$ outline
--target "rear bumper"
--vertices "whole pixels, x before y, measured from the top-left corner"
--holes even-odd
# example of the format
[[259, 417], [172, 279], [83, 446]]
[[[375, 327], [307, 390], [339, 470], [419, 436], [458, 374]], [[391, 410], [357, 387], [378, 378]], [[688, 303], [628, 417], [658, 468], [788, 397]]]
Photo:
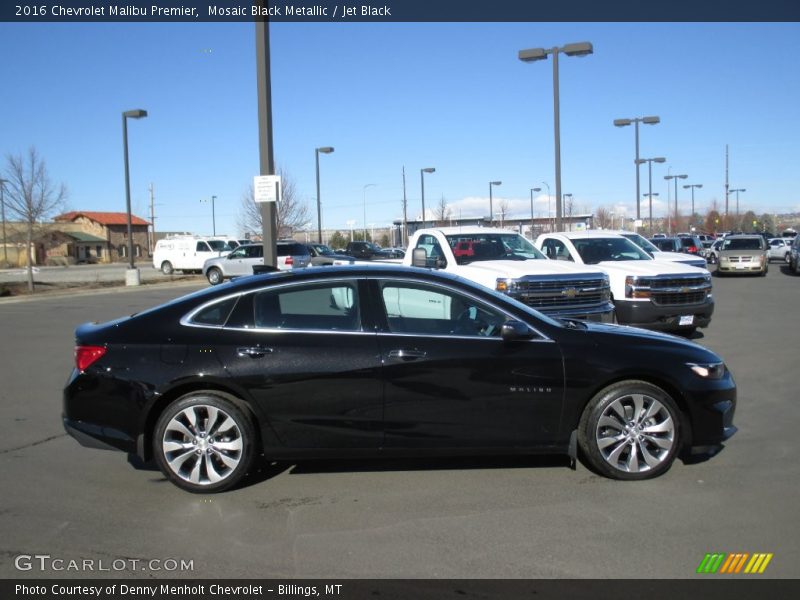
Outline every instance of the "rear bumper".
[[118, 430], [79, 421], [73, 421], [64, 416], [63, 423], [66, 432], [83, 446], [96, 449], [123, 451], [133, 453], [137, 451], [136, 441], [123, 432]]

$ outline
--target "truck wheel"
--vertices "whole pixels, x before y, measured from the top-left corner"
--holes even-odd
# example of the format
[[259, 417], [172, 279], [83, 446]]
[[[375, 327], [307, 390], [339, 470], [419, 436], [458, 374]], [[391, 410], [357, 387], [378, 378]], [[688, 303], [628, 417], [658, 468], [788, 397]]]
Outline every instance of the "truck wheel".
[[674, 400], [661, 388], [643, 381], [631, 380], [615, 383], [602, 390], [592, 398], [585, 408], [578, 427], [578, 443], [591, 467], [602, 475], [618, 480], [642, 480], [659, 476], [670, 468], [680, 447], [681, 435], [680, 412]]
[[164, 261], [161, 265], [160, 269], [163, 274], [166, 275], [171, 275], [174, 271], [172, 264], [168, 261]]

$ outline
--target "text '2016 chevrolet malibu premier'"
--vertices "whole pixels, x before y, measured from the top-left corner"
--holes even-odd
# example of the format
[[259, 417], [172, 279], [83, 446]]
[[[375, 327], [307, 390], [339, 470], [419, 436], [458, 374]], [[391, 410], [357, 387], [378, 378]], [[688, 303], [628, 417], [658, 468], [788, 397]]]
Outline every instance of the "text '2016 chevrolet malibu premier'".
[[64, 391], [64, 423], [67, 431], [85, 446], [116, 449], [156, 461], [167, 479], [190, 492], [217, 492], [236, 486], [262, 457], [272, 460], [388, 455], [560, 453], [575, 457], [579, 447], [589, 468], [611, 478], [637, 481], [665, 473], [680, 452], [715, 452], [735, 431], [736, 385], [721, 357], [694, 342], [665, 334], [609, 324], [550, 318], [507, 296], [454, 276], [426, 269], [384, 265], [355, 265], [248, 276], [192, 294], [144, 312], [103, 324], [85, 324], [76, 329], [76, 364]]

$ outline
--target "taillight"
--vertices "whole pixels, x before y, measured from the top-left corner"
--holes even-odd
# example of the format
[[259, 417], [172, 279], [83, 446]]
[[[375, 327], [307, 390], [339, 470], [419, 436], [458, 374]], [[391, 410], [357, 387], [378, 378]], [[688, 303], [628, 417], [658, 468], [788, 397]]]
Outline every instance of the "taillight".
[[292, 256], [287, 256], [285, 260], [285, 264], [288, 265], [293, 265], [294, 261]]
[[689, 253], [696, 254], [698, 251], [697, 247], [695, 246], [689, 246], [688, 249]]
[[105, 354], [107, 350], [105, 347], [95, 346], [76, 346], [75, 351], [75, 363], [78, 370], [84, 371], [98, 360]]

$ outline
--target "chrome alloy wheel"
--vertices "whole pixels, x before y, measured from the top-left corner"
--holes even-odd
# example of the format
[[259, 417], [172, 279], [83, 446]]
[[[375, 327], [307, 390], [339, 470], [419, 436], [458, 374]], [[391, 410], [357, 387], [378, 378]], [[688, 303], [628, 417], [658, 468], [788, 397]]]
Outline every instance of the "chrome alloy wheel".
[[200, 486], [211, 485], [222, 481], [231, 475], [241, 462], [243, 453], [243, 437], [240, 428], [232, 417], [222, 409], [206, 404], [194, 404], [175, 414], [166, 425], [161, 443], [163, 456], [170, 470], [182, 480]]
[[604, 460], [614, 469], [629, 473], [645, 472], [657, 467], [669, 458], [676, 442], [675, 425], [668, 409], [658, 399], [645, 394], [634, 393], [620, 396], [608, 405], [598, 419], [595, 434], [597, 447]]

